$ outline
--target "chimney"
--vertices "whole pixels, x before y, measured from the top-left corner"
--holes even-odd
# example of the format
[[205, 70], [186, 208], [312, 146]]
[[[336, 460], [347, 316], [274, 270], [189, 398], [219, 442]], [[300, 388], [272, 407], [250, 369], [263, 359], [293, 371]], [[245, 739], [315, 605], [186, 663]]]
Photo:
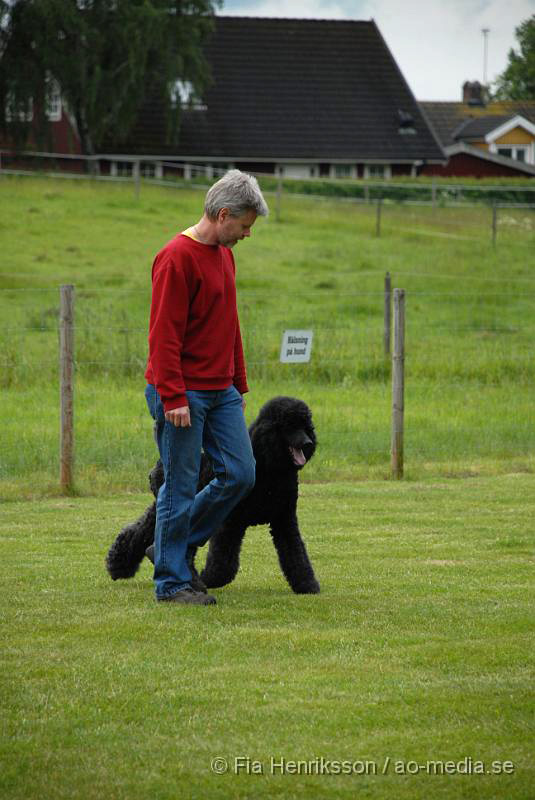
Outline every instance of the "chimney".
[[472, 106], [485, 106], [485, 90], [483, 85], [477, 81], [471, 82], [466, 80], [462, 87], [462, 99], [463, 103]]

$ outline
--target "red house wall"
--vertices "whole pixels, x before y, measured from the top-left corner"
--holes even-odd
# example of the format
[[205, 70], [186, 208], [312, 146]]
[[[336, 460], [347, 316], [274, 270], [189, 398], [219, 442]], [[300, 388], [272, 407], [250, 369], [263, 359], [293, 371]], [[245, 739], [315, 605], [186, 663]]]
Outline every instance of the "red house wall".
[[425, 175], [434, 175], [444, 177], [527, 177], [527, 173], [517, 170], [513, 167], [509, 167], [489, 161], [464, 153], [459, 153], [449, 158], [448, 163], [444, 166], [432, 164], [428, 164], [421, 168], [420, 174]]
[[[40, 141], [36, 135], [34, 126], [30, 122], [31, 126], [27, 141], [23, 144], [16, 147], [15, 143], [11, 141], [9, 136], [0, 136], [0, 147], [5, 150], [12, 150], [15, 155], [19, 151], [28, 151], [47, 152], [59, 154], [82, 155], [80, 140], [75, 127], [63, 108], [60, 121], [49, 121], [45, 136], [45, 141]], [[69, 159], [62, 159], [54, 166], [66, 169], [77, 171], [84, 163]], [[11, 156], [4, 156], [3, 160], [8, 164]], [[16, 163], [21, 162], [19, 156]]]
[[72, 126], [69, 118], [63, 110], [61, 121], [50, 123], [52, 143], [54, 147], [53, 152], [59, 153], [80, 154], [82, 153], [80, 142], [76, 129]]

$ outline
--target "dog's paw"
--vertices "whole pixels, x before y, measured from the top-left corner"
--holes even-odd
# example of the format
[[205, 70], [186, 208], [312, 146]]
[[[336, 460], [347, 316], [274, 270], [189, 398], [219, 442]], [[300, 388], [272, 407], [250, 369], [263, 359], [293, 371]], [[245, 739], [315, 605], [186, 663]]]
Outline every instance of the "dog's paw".
[[233, 581], [235, 577], [235, 574], [224, 572], [219, 572], [204, 570], [200, 574], [200, 579], [207, 588], [221, 588], [227, 585]]
[[299, 594], [316, 594], [320, 593], [320, 585], [316, 579], [297, 585], [291, 587], [294, 593]]

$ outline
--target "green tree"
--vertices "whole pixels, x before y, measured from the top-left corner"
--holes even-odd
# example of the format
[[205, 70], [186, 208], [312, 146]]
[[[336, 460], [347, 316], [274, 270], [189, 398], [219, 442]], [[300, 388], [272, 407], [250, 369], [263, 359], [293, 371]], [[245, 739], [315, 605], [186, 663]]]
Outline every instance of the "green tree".
[[504, 72], [500, 75], [495, 83], [495, 95], [497, 99], [518, 101], [527, 100], [535, 100], [535, 14], [516, 27], [515, 33], [519, 46], [520, 53], [513, 49], [509, 50], [509, 62]]
[[63, 0], [0, 0], [0, 115], [4, 129], [19, 140], [28, 136], [27, 111], [31, 103], [33, 110], [33, 129], [39, 140], [47, 128], [46, 105], [58, 84], [63, 98], [76, 122], [84, 154], [92, 155], [105, 139], [126, 137], [148, 92], [157, 91], [166, 98], [169, 116], [179, 114], [180, 104], [172, 103], [170, 88], [178, 78], [189, 82], [200, 93], [208, 78], [208, 69], [202, 54], [202, 42], [212, 28], [214, 11], [220, 0]]

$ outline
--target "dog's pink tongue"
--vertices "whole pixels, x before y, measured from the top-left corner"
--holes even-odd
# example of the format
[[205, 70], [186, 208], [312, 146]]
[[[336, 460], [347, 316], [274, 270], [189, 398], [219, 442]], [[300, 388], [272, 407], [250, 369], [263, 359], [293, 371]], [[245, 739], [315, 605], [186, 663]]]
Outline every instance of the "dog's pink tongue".
[[306, 459], [302, 450], [290, 446], [290, 450], [295, 464], [299, 466], [303, 466], [306, 462]]

